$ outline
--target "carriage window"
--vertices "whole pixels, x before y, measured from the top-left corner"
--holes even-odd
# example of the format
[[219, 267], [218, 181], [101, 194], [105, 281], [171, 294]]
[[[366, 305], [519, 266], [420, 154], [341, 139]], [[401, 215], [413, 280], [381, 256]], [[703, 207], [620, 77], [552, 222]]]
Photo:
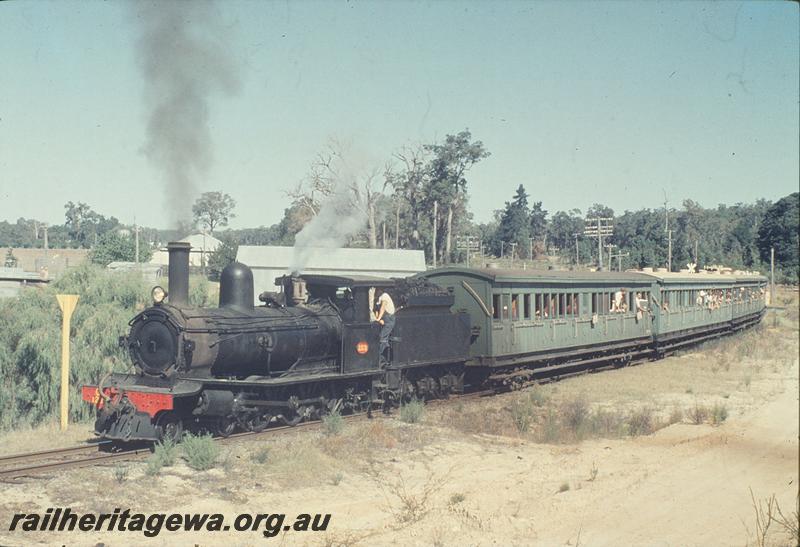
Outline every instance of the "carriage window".
[[492, 294], [492, 312], [494, 320], [500, 320], [500, 294]]
[[602, 300], [601, 313], [604, 314], [608, 314], [610, 310], [611, 294], [609, 293], [602, 293]]
[[596, 293], [591, 293], [591, 311], [592, 315], [598, 314], [598, 294]]
[[520, 295], [518, 294], [511, 294], [511, 319], [515, 321], [519, 319]]
[[565, 315], [569, 317], [573, 315], [573, 309], [574, 305], [573, 300], [573, 295], [571, 294], [567, 294], [566, 297], [566, 304]]
[[579, 303], [580, 299], [580, 294], [578, 293], [574, 293], [573, 296], [573, 313], [575, 317], [579, 316], [580, 312], [580, 307]]
[[510, 311], [511, 305], [510, 298], [511, 298], [509, 294], [502, 295], [502, 299], [501, 318], [504, 320], [508, 320], [510, 316]]
[[531, 319], [531, 300], [532, 294], [523, 294], [523, 307], [524, 319]]
[[560, 294], [558, 295], [557, 306], [557, 317], [561, 317], [565, 316], [565, 312], [566, 308], [565, 303], [565, 299], [566, 295], [564, 294]]
[[536, 318], [541, 319], [543, 315], [543, 309], [542, 296], [543, 295], [539, 294], [534, 295], [535, 309], [534, 313]]
[[552, 300], [550, 294], [543, 294], [543, 318], [551, 318], [553, 309], [552, 306]]

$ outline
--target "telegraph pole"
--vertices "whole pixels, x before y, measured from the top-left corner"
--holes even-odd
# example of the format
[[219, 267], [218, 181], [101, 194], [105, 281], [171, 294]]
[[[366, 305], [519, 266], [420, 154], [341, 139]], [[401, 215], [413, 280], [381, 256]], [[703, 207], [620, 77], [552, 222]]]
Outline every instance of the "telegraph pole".
[[138, 266], [139, 262], [139, 228], [137, 224], [136, 225], [136, 220], [134, 217], [134, 223], [135, 245], [135, 262]]
[[511, 249], [511, 265], [513, 269], [514, 255], [515, 257], [515, 249], [517, 244], [516, 242], [512, 242], [510, 243]]
[[433, 267], [436, 268], [437, 262], [437, 255], [436, 243], [437, 237], [437, 223], [438, 205], [438, 201], [434, 201], [433, 224], [433, 239], [432, 243], [433, 259]]
[[671, 266], [672, 252], [672, 230], [668, 230], [668, 257], [667, 268], [670, 273], [672, 270]]
[[574, 233], [573, 235], [575, 238], [576, 261], [576, 266], [580, 265], [579, 253], [578, 238], [580, 234], [578, 233]]
[[771, 275], [770, 298], [770, 304], [774, 306], [775, 300], [775, 292], [774, 269], [774, 246], [771, 246], [770, 253], [770, 265]]
[[603, 245], [602, 241], [604, 236], [608, 237], [613, 235], [613, 218], [609, 217], [598, 217], [594, 218], [587, 218], [585, 223], [590, 224], [584, 230], [584, 235], [588, 237], [596, 237], [598, 240], [598, 268], [601, 272], [604, 268], [603, 259]]
[[608, 271], [613, 271], [612, 266], [612, 249], [617, 247], [617, 245], [613, 244], [608, 244], [604, 246], [608, 249]]

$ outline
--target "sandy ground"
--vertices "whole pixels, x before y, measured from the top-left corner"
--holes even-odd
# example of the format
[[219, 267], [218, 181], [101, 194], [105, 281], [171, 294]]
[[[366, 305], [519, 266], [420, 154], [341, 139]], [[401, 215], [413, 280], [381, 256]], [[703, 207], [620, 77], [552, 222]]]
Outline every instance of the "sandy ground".
[[[219, 467], [199, 473], [180, 463], [153, 477], [145, 474], [144, 464], [76, 471], [20, 484], [0, 484], [0, 544], [140, 545], [572, 545], [757, 545], [756, 518], [750, 491], [759, 503], [774, 494], [785, 515], [795, 512], [798, 488], [798, 369], [797, 330], [793, 329], [763, 328], [751, 341], [773, 349], [769, 356], [741, 357], [743, 342], [732, 340], [657, 362], [564, 380], [541, 388], [553, 405], [578, 394], [594, 408], [652, 408], [661, 417], [682, 408], [684, 419], [647, 435], [541, 442], [534, 430], [523, 434], [504, 423], [509, 406], [526, 394], [511, 393], [484, 401], [439, 405], [428, 409], [421, 424], [405, 424], [397, 418], [347, 424], [337, 436], [300, 430], [273, 440], [243, 443], [227, 450]], [[116, 507], [149, 513], [160, 511], [224, 513], [231, 521], [238, 513], [332, 513], [326, 532], [285, 532], [268, 540], [259, 532], [163, 532], [153, 539], [134, 532], [8, 532], [12, 513], [42, 511], [49, 507], [70, 507], [75, 511], [112, 511]], [[688, 415], [693, 405], [721, 403], [728, 409], [728, 418], [719, 425], [695, 424]], [[768, 545], [794, 545], [794, 541], [774, 522], [765, 540]], [[482, 415], [483, 425], [468, 433], [458, 417]]]

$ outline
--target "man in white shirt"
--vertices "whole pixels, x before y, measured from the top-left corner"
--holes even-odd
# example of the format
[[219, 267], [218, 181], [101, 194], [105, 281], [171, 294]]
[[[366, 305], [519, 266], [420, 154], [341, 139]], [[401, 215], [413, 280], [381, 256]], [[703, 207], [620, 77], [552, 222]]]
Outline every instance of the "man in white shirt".
[[383, 355], [389, 346], [389, 339], [392, 331], [395, 325], [395, 306], [389, 294], [381, 288], [376, 288], [377, 302], [379, 309], [376, 316], [376, 321], [382, 325], [380, 336], [380, 356], [388, 361], [388, 355]]

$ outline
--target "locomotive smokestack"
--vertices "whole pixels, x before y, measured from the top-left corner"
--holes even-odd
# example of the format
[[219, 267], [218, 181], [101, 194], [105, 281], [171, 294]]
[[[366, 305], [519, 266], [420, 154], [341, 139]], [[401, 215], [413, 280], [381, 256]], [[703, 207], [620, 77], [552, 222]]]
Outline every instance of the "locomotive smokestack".
[[167, 248], [169, 255], [169, 270], [168, 274], [169, 290], [169, 302], [173, 305], [184, 306], [188, 304], [189, 274], [189, 255], [191, 247], [190, 243], [186, 242], [169, 242]]

